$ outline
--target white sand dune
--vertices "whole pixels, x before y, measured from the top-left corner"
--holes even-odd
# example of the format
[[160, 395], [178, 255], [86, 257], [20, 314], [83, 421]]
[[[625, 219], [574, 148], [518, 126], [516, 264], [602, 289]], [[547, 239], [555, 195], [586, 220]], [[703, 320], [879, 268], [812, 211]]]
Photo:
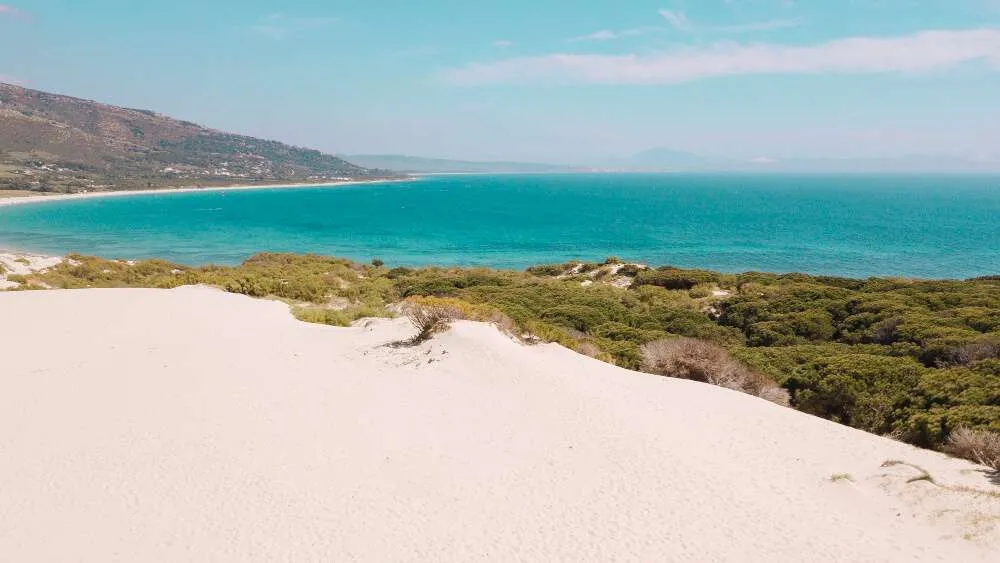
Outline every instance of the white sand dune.
[[[465, 322], [417, 349], [388, 349], [379, 345], [409, 333], [404, 321], [376, 321], [365, 327], [342, 329], [297, 323], [283, 305], [197, 287], [172, 290], [100, 290], [0, 293], [0, 561], [837, 561], [996, 561], [1000, 499], [957, 487], [1000, 492], [980, 467], [860, 432], [724, 389], [624, 371], [552, 345], [524, 347], [485, 325]], [[923, 467], [936, 481], [906, 481], [921, 472], [908, 465], [881, 466], [891, 458]]]

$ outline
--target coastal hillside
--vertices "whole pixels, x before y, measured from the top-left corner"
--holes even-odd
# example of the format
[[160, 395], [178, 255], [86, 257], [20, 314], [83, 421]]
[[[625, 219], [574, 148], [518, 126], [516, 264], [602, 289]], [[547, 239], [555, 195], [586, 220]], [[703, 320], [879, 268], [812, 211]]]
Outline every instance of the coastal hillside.
[[1000, 542], [998, 489], [983, 467], [854, 430], [723, 388], [627, 371], [553, 345], [524, 345], [486, 324], [461, 321], [414, 346], [386, 346], [414, 334], [406, 319], [376, 319], [345, 329], [295, 322], [284, 304], [198, 287], [172, 289], [115, 289], [0, 293], [0, 310], [16, 322], [0, 323], [0, 341], [5, 343], [0, 374], [0, 448], [9, 453], [0, 467], [0, 551], [9, 561], [620, 561], [993, 562]]
[[173, 186], [315, 182], [385, 176], [387, 172], [370, 170], [318, 151], [210, 129], [185, 121], [176, 120], [147, 110], [116, 107], [92, 101], [37, 91], [0, 82], [0, 177], [0, 189], [66, 192], [151, 188]]

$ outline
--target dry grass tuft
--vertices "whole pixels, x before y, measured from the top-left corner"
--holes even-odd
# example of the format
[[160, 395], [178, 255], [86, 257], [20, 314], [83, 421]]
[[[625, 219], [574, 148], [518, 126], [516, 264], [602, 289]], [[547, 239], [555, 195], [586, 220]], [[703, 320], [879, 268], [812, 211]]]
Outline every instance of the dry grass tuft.
[[911, 463], [899, 460], [887, 460], [881, 464], [881, 467], [893, 467], [902, 465], [903, 466], [909, 467], [919, 472], [919, 475], [910, 478], [906, 480], [906, 483], [911, 483], [921, 481], [926, 481], [932, 484], [940, 486], [930, 473], [922, 467]]
[[982, 465], [989, 467], [995, 471], [1000, 471], [1000, 434], [988, 431], [959, 427], [950, 434], [945, 450], [952, 455], [973, 461]]
[[789, 406], [789, 393], [765, 375], [750, 368], [731, 357], [725, 349], [715, 344], [701, 340], [689, 338], [659, 339], [643, 345], [641, 349], [643, 371], [665, 376], [708, 383], [754, 395], [784, 406]]

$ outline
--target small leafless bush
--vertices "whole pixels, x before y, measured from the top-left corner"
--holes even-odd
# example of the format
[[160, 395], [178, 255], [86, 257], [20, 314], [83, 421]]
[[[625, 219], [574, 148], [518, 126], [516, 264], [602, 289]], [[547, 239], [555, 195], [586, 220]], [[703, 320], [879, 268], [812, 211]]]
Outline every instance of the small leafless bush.
[[785, 389], [772, 382], [771, 385], [762, 388], [757, 394], [758, 397], [782, 406], [789, 407], [790, 405], [790, 393]]
[[600, 347], [596, 344], [590, 341], [580, 341], [576, 347], [576, 351], [592, 358], [599, 358], [603, 353]]
[[990, 468], [996, 471], [1000, 471], [1000, 434], [993, 432], [960, 427], [951, 432], [945, 450], [955, 456], [970, 460]]
[[1000, 340], [985, 340], [964, 345], [957, 348], [954, 354], [955, 363], [962, 365], [966, 365], [986, 359], [1000, 358]]
[[396, 347], [416, 346], [429, 340], [436, 334], [447, 329], [452, 321], [461, 318], [461, 312], [451, 307], [439, 305], [426, 305], [408, 304], [403, 312], [417, 331], [415, 335], [409, 339], [391, 344]]
[[784, 406], [789, 404], [789, 393], [779, 386], [767, 376], [750, 368], [729, 356], [728, 351], [713, 343], [691, 338], [659, 339], [641, 346], [642, 358], [642, 367], [644, 371], [664, 376], [703, 382], [751, 394]]
[[874, 336], [875, 342], [881, 344], [891, 344], [893, 341], [899, 327], [902, 323], [902, 319], [894, 316], [893, 318], [885, 319], [877, 325]]

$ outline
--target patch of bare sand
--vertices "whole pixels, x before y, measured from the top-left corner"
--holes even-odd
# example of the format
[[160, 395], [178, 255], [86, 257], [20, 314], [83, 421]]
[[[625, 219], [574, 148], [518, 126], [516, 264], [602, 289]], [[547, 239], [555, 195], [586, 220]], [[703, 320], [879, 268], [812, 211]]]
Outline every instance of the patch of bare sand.
[[0, 290], [19, 288], [19, 284], [8, 279], [8, 275], [27, 275], [38, 272], [42, 272], [61, 263], [64, 258], [23, 253], [7, 252], [0, 252]]

